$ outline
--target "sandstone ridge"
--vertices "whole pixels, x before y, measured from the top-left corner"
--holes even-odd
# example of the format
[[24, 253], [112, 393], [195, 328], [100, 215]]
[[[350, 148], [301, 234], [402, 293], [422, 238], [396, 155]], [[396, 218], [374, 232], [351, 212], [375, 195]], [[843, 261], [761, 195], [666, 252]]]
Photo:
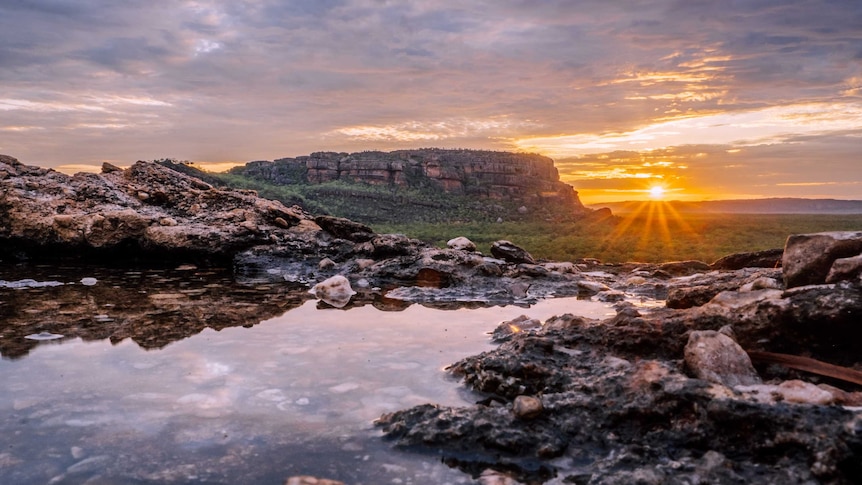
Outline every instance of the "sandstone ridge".
[[545, 205], [562, 205], [577, 213], [587, 212], [573, 187], [560, 181], [558, 172], [552, 159], [540, 155], [476, 150], [454, 150], [428, 148], [388, 152], [372, 151], [353, 153], [318, 152], [305, 156], [267, 161], [254, 161], [231, 172], [280, 185], [299, 184], [318, 184], [335, 181], [356, 182], [377, 185], [408, 188], [436, 188], [448, 193], [495, 200], [511, 200], [528, 206]]

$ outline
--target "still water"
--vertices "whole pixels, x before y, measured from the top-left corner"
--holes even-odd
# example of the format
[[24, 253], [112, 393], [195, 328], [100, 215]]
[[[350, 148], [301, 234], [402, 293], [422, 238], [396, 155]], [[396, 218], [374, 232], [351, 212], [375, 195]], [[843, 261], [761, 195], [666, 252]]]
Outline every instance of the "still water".
[[[399, 452], [382, 440], [372, 421], [382, 414], [424, 403], [463, 405], [478, 399], [442, 370], [458, 359], [493, 348], [487, 334], [502, 321], [524, 314], [541, 320], [566, 312], [597, 318], [613, 313], [607, 304], [573, 299], [544, 300], [530, 307], [502, 306], [440, 310], [421, 306], [364, 305], [338, 310], [308, 299], [303, 289], [269, 285], [238, 285], [227, 274], [193, 269], [128, 271], [83, 269], [30, 268], [34, 283], [0, 285], [0, 349], [4, 349], [0, 376], [0, 484], [141, 484], [164, 483], [229, 484], [282, 483], [288, 476], [307, 475], [340, 480], [349, 484], [474, 483], [470, 477], [443, 464], [438, 456]], [[7, 283], [18, 281], [8, 271], [0, 276]]]

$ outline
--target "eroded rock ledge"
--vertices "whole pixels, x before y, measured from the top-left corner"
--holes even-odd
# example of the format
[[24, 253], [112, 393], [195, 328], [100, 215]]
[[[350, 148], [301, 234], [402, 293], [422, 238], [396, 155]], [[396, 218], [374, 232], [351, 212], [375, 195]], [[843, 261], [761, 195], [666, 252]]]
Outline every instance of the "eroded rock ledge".
[[105, 164], [101, 174], [80, 173], [70, 176], [48, 169], [25, 165], [11, 157], [0, 155], [0, 242], [6, 249], [4, 256], [60, 253], [67, 255], [117, 252], [129, 254], [138, 251], [153, 254], [179, 254], [218, 257], [228, 257], [239, 250], [261, 244], [276, 244], [295, 237], [307, 228], [319, 229], [302, 210], [257, 197], [252, 191], [217, 189], [199, 180], [154, 163], [140, 162], [125, 170]]
[[[377, 423], [398, 446], [433, 450], [475, 477], [496, 469], [498, 483], [858, 483], [862, 477], [862, 358], [857, 350], [862, 335], [862, 285], [855, 245], [862, 240], [862, 233], [829, 233], [789, 238], [782, 262], [785, 270], [748, 268], [732, 271], [709, 271], [670, 278], [658, 284], [643, 267], [606, 281], [611, 287], [630, 292], [625, 282], [636, 281], [638, 285], [663, 284], [682, 301], [685, 293], [703, 294], [705, 288], [719, 287], [705, 301], [690, 300], [676, 308], [639, 309], [626, 301], [617, 305], [617, 315], [602, 322], [570, 315], [555, 316], [536, 326], [523, 321], [504, 322], [494, 336], [506, 341], [498, 349], [456, 362], [448, 370], [488, 398], [468, 408], [449, 408], [429, 404], [381, 416]], [[814, 373], [823, 361], [846, 367], [825, 366], [828, 377]], [[524, 399], [533, 402], [531, 414], [522, 413]]]

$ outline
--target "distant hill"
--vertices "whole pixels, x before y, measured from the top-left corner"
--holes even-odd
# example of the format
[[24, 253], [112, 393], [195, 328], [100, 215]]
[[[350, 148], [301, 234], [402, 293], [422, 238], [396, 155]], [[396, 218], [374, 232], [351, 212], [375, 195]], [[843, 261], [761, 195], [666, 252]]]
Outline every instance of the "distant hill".
[[[777, 214], [862, 214], [862, 200], [815, 199], [795, 198], [765, 198], [763, 199], [724, 200], [694, 202], [672, 201], [666, 202], [676, 211], [682, 213], [726, 213]], [[637, 211], [644, 201], [628, 201], [603, 204], [590, 205], [591, 208], [608, 207], [615, 213], [627, 213]]]
[[562, 182], [552, 159], [540, 155], [480, 150], [424, 148], [389, 152], [371, 151], [352, 153], [318, 152], [305, 156], [267, 161], [253, 161], [222, 174], [211, 174], [231, 186], [258, 190], [262, 196], [301, 206], [311, 212], [336, 215], [369, 224], [380, 223], [495, 221], [577, 220], [593, 213], [583, 206], [572, 186]]

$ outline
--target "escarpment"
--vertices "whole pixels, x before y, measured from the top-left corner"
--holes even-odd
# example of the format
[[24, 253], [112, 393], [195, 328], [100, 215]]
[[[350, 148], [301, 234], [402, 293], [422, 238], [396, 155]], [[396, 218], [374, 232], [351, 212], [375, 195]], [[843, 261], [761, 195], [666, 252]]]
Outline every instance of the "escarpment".
[[317, 152], [309, 155], [272, 161], [256, 161], [234, 169], [232, 173], [280, 185], [301, 184], [319, 184], [336, 181], [402, 188], [434, 188], [450, 194], [471, 196], [483, 199], [513, 201], [527, 206], [562, 205], [576, 213], [588, 213], [573, 187], [561, 181], [553, 160], [540, 155], [489, 151], [430, 149], [386, 152], [372, 151], [353, 153]]

